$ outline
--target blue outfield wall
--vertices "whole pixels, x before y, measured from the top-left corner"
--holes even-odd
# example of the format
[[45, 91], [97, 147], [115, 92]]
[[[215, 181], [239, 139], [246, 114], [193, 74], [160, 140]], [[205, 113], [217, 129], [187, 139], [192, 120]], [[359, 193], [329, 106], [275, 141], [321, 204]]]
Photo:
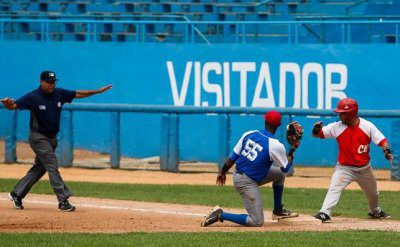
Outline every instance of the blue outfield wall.
[[[333, 109], [340, 98], [348, 96], [357, 99], [362, 109], [400, 109], [400, 103], [397, 99], [399, 85], [397, 75], [399, 64], [400, 48], [393, 45], [255, 45], [222, 45], [159, 44], [45, 42], [0, 42], [1, 96], [17, 98], [39, 86], [39, 75], [42, 70], [54, 70], [60, 79], [58, 86], [69, 89], [94, 89], [110, 83], [115, 87], [107, 93], [80, 100], [79, 102], [195, 106], [289, 107], [308, 109]], [[217, 161], [218, 117], [211, 115], [180, 115], [180, 155], [183, 160]], [[160, 155], [161, 116], [156, 114], [123, 113], [121, 117], [121, 151], [124, 156], [145, 157]], [[105, 113], [93, 113], [77, 112], [73, 117], [75, 141], [75, 146], [104, 152], [109, 152], [110, 115]], [[337, 152], [335, 140], [313, 140], [310, 134], [315, 117], [292, 117], [304, 125], [306, 134], [296, 158], [297, 163], [315, 165], [331, 165], [335, 163]], [[262, 116], [231, 115], [232, 129], [231, 148], [245, 130], [263, 128]], [[27, 139], [28, 113], [19, 114], [18, 139]], [[372, 147], [372, 164], [376, 167], [384, 168], [389, 166], [378, 148]], [[392, 119], [371, 119], [390, 140]], [[0, 118], [6, 118], [10, 115], [1, 109]], [[325, 123], [334, 122], [337, 118], [323, 118]], [[0, 125], [0, 136], [4, 138], [4, 127]], [[281, 140], [284, 136], [281, 131], [278, 135]]]

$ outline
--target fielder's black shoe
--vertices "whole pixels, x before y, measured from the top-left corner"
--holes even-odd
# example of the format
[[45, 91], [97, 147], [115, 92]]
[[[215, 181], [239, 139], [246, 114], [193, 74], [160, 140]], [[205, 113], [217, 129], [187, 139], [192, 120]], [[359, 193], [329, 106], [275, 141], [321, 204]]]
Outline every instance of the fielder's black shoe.
[[204, 219], [202, 223], [201, 222], [201, 226], [205, 227], [210, 225], [218, 221], [223, 222], [221, 218], [221, 213], [222, 215], [223, 211], [219, 206], [215, 206]]
[[24, 207], [22, 203], [22, 199], [18, 197], [17, 197], [16, 193], [13, 191], [8, 194], [9, 199], [13, 202], [14, 207], [17, 209], [24, 209]]
[[66, 212], [73, 211], [76, 209], [75, 206], [71, 205], [68, 201], [69, 200], [66, 200], [64, 201], [60, 203], [59, 203], [58, 208], [61, 212], [62, 211]]
[[330, 223], [331, 221], [331, 220], [330, 216], [325, 213], [321, 212], [317, 213], [314, 217], [317, 219], [321, 220], [323, 224], [324, 223]]
[[383, 211], [382, 210], [378, 213], [374, 214], [369, 212], [368, 214], [370, 218], [377, 219], [386, 219], [391, 218], [391, 216]]
[[292, 212], [288, 210], [287, 210], [282, 207], [282, 209], [278, 210], [275, 209], [273, 210], [272, 219], [275, 220], [286, 218], [291, 218], [300, 216], [299, 215], [298, 213]]

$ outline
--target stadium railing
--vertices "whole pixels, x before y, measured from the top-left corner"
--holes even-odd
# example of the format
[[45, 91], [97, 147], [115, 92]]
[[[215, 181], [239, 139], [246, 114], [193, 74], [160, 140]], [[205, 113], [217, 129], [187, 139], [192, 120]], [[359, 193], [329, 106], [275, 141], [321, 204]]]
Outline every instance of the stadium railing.
[[[18, 36], [12, 37], [18, 33], [18, 27], [14, 33], [10, 24], [25, 24], [38, 26], [38, 32], [34, 35], [36, 40], [43, 42], [51, 42], [53, 37], [60, 33], [58, 25], [79, 25], [79, 41], [94, 42], [101, 41], [100, 36], [102, 32], [101, 27], [107, 24], [123, 26], [130, 25], [134, 27], [129, 31], [123, 31], [119, 33], [132, 37], [132, 42], [141, 43], [149, 42], [148, 36], [152, 36], [159, 42], [164, 42], [167, 37], [171, 37], [172, 42], [183, 43], [234, 43], [241, 44], [250, 43], [269, 38], [274, 41], [278, 36], [279, 43], [297, 44], [302, 43], [366, 43], [373, 42], [372, 35], [381, 37], [378, 42], [383, 42], [399, 44], [399, 20], [318, 20], [284, 21], [196, 21], [184, 20], [180, 21], [128, 20], [92, 20], [82, 19], [78, 20], [62, 19], [53, 20], [47, 19], [22, 19], [0, 18], [0, 40], [18, 40]], [[169, 30], [154, 30], [157, 25]], [[360, 26], [367, 30], [360, 32]], [[112, 31], [107, 34], [114, 35]], [[74, 34], [73, 31], [66, 34]], [[283, 27], [276, 29], [279, 25]], [[389, 40], [384, 39], [389, 36]]]
[[[229, 154], [229, 146], [231, 134], [231, 123], [230, 116], [234, 114], [264, 114], [269, 108], [225, 107], [206, 107], [184, 106], [148, 105], [112, 104], [100, 104], [78, 103], [67, 105], [63, 108], [62, 120], [63, 126], [61, 130], [60, 147], [58, 155], [60, 166], [68, 167], [72, 166], [74, 145], [73, 126], [73, 112], [107, 112], [111, 114], [110, 137], [110, 163], [112, 168], [119, 168], [121, 157], [121, 146], [120, 142], [121, 134], [121, 113], [152, 113], [163, 114], [161, 126], [161, 136], [160, 165], [161, 170], [174, 172], [178, 172], [179, 156], [179, 116], [191, 114], [215, 114], [219, 116], [218, 137], [218, 158], [217, 162], [220, 167], [224, 164], [226, 158]], [[5, 153], [5, 163], [14, 163], [17, 161], [16, 154], [17, 130], [17, 117], [18, 111], [14, 111], [8, 125], [6, 126]], [[277, 109], [284, 116], [288, 117], [288, 122], [292, 121], [292, 116], [336, 116], [331, 110], [302, 109], [284, 108]], [[378, 117], [385, 118], [400, 119], [400, 110], [360, 110], [358, 114], [362, 117]], [[396, 158], [394, 163], [391, 168], [392, 178], [398, 178], [400, 181], [399, 160], [397, 153]], [[392, 128], [392, 132], [399, 133], [400, 121], [393, 121]], [[400, 148], [400, 140], [393, 140], [392, 144], [396, 150]], [[4, 110], [4, 106], [0, 105], [0, 109]], [[395, 138], [398, 139], [398, 133]]]

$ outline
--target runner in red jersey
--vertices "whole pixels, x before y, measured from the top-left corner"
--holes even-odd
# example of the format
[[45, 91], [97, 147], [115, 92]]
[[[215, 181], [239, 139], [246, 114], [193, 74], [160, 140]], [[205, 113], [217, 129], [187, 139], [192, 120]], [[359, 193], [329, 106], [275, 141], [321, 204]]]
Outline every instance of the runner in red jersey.
[[313, 129], [313, 136], [321, 138], [336, 138], [339, 148], [338, 162], [333, 175], [331, 179], [331, 183], [321, 209], [314, 217], [325, 223], [331, 222], [330, 216], [333, 209], [338, 202], [342, 192], [351, 182], [356, 181], [364, 191], [369, 205], [369, 210], [368, 215], [372, 218], [390, 218], [390, 215], [381, 210], [378, 204], [378, 197], [379, 193], [376, 180], [369, 162], [370, 158], [369, 154], [371, 141], [382, 148], [387, 159], [393, 161], [393, 154], [385, 137], [377, 128], [374, 124], [358, 116], [358, 104], [354, 99], [346, 98], [339, 101], [338, 105], [334, 112], [338, 113], [341, 121], [335, 122], [323, 127], [322, 122], [315, 122]]

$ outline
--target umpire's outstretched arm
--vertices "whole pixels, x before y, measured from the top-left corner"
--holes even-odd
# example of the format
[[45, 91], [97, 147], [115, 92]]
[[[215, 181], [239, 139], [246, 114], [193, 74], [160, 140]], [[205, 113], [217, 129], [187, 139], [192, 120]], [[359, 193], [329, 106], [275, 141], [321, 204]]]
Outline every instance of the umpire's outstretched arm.
[[8, 110], [12, 110], [17, 109], [17, 105], [15, 104], [14, 99], [12, 99], [7, 97], [5, 98], [0, 100], [1, 104], [2, 102], [3, 104]]
[[114, 86], [111, 84], [96, 90], [77, 90], [76, 93], [76, 97], [74, 98], [85, 98], [93, 95], [102, 93], [112, 88]]

